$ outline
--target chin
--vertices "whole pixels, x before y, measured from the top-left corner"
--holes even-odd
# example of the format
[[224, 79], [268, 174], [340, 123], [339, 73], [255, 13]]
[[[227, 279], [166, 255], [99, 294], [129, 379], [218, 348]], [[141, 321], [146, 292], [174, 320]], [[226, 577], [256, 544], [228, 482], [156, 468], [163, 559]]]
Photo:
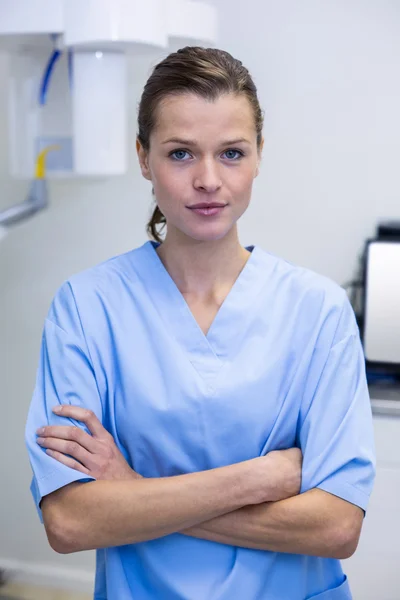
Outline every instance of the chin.
[[204, 227], [202, 231], [198, 230], [190, 230], [188, 229], [184, 231], [185, 235], [200, 242], [201, 241], [205, 242], [210, 241], [217, 241], [224, 238], [229, 232], [232, 228], [220, 227], [209, 227], [209, 231], [206, 231], [208, 227]]

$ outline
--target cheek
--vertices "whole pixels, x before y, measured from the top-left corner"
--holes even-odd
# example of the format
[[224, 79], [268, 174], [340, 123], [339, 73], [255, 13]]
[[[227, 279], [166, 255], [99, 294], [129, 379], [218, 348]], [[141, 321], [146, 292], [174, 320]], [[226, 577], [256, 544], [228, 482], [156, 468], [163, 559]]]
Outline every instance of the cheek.
[[238, 198], [241, 198], [248, 195], [251, 191], [253, 185], [254, 179], [254, 174], [253, 170], [249, 169], [244, 172], [238, 173], [236, 177], [231, 177], [228, 181], [228, 186], [232, 193], [236, 194]]
[[[156, 198], [160, 209], [166, 217], [173, 220], [186, 210], [184, 204], [190, 204], [190, 191], [188, 194], [188, 184], [186, 180], [182, 175], [172, 171], [167, 168], [160, 168], [153, 175], [153, 182]], [[185, 199], [189, 199], [187, 203]]]
[[175, 193], [183, 188], [187, 187], [187, 175], [182, 168], [182, 170], [176, 170], [167, 164], [161, 164], [155, 172], [155, 179], [158, 187], [163, 196], [168, 196]]

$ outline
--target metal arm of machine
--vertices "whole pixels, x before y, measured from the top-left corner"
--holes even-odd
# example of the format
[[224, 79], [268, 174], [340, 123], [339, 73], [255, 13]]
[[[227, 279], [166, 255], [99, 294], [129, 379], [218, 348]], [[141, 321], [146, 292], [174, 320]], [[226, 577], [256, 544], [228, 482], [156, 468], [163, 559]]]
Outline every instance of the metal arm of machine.
[[0, 212], [0, 226], [10, 226], [25, 220], [48, 206], [48, 198], [47, 183], [45, 177], [45, 158], [48, 151], [58, 148], [55, 146], [49, 146], [39, 153], [36, 163], [35, 176], [32, 182], [28, 196], [25, 201], [10, 207]]

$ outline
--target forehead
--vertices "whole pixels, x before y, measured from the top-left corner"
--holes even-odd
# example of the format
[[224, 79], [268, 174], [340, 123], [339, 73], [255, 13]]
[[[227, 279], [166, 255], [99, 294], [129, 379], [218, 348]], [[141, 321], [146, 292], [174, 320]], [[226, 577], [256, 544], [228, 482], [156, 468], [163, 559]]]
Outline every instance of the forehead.
[[244, 95], [237, 96], [233, 94], [221, 95], [216, 100], [211, 101], [194, 94], [182, 94], [165, 98], [160, 104], [157, 111], [157, 122], [154, 134], [159, 138], [172, 135], [184, 134], [187, 138], [190, 132], [196, 133], [213, 132], [232, 132], [239, 134], [255, 130], [254, 119], [250, 102]]

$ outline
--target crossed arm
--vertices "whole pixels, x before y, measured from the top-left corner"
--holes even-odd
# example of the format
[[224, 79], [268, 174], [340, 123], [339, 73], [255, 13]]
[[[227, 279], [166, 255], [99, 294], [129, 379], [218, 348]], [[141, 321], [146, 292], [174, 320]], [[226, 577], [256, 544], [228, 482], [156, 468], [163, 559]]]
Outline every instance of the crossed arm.
[[363, 512], [360, 508], [322, 490], [315, 489], [287, 499], [253, 506], [247, 506], [191, 528], [183, 532], [187, 535], [226, 544], [269, 551], [313, 555], [341, 559], [349, 558], [356, 550], [362, 526]]
[[[135, 543], [177, 532], [186, 535], [226, 544], [256, 549], [340, 558], [347, 558], [356, 550], [364, 514], [360, 508], [326, 492], [316, 489], [300, 494], [285, 489], [285, 480], [291, 472], [281, 473], [288, 465], [282, 462], [281, 452], [273, 452], [266, 457], [203, 472], [158, 479], [145, 479], [130, 468], [116, 447], [113, 439], [91, 412], [78, 407], [64, 405], [62, 415], [84, 422], [91, 432], [91, 436], [78, 428], [59, 426], [47, 427], [41, 435], [40, 445], [57, 460], [96, 479], [84, 485], [72, 483], [44, 497], [42, 504], [43, 517], [49, 541], [54, 550], [63, 553]], [[266, 481], [260, 490], [260, 480]]]

